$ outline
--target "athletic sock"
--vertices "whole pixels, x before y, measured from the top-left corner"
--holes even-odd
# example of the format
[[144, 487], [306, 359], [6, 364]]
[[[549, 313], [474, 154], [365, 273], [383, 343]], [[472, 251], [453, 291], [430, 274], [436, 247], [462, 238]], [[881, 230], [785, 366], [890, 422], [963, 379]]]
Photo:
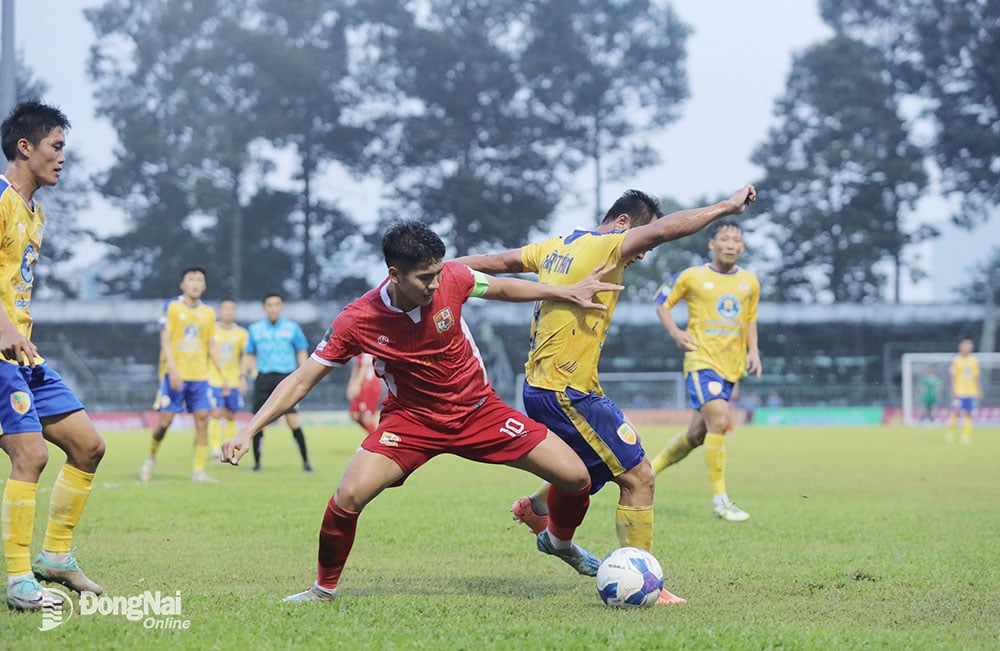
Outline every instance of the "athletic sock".
[[686, 434], [682, 432], [672, 437], [662, 451], [651, 460], [652, 467], [655, 474], [685, 458], [693, 449], [688, 440]]
[[71, 551], [73, 531], [81, 517], [91, 492], [94, 474], [86, 472], [65, 463], [56, 479], [51, 495], [49, 517], [43, 545], [43, 551], [53, 554], [67, 554]]
[[576, 529], [584, 519], [590, 502], [590, 482], [586, 486], [578, 491], [571, 492], [563, 491], [553, 484], [549, 489], [547, 499], [549, 514], [548, 530], [550, 535], [561, 541], [572, 541]]
[[654, 513], [652, 505], [642, 506], [627, 506], [619, 504], [616, 511], [616, 532], [621, 547], [637, 547], [648, 551], [652, 551]]
[[966, 415], [963, 420], [963, 424], [962, 428], [961, 437], [964, 440], [970, 440], [971, 436], [971, 432], [973, 428], [973, 423], [972, 419], [970, 415]]
[[260, 465], [263, 439], [263, 432], [261, 431], [255, 434], [252, 440], [252, 445], [255, 465]]
[[332, 590], [336, 588], [343, 569], [354, 542], [360, 513], [346, 510], [336, 504], [335, 495], [330, 498], [323, 520], [320, 533], [316, 585], [326, 590]]
[[308, 458], [304, 434], [301, 428], [296, 428], [292, 430], [293, 437], [298, 447], [302, 459], [304, 463], [308, 463]]
[[208, 425], [208, 432], [209, 448], [214, 451], [220, 449], [221, 445], [221, 419], [211, 418]]
[[725, 436], [721, 434], [706, 433], [704, 444], [708, 471], [708, 475], [714, 495], [726, 494], [725, 473], [725, 463], [726, 459], [725, 444]]
[[2, 538], [8, 576], [31, 574], [30, 552], [33, 530], [36, 503], [37, 483], [8, 479], [4, 489], [2, 505]]
[[194, 452], [193, 467], [194, 471], [203, 471], [205, 467], [208, 454], [208, 445], [196, 445], [194, 447]]

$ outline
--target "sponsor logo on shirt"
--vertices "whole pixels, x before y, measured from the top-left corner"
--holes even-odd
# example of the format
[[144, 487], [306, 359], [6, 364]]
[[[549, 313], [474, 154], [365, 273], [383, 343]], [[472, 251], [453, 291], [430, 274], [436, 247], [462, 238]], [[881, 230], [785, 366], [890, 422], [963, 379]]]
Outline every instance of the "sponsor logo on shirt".
[[634, 429], [627, 423], [622, 423], [617, 430], [617, 434], [620, 439], [627, 444], [634, 445], [638, 439], [637, 434]]
[[398, 447], [399, 443], [401, 442], [401, 438], [397, 435], [389, 432], [383, 432], [380, 439], [380, 444], [390, 447]]
[[720, 296], [717, 302], [717, 310], [720, 315], [727, 319], [734, 319], [740, 312], [741, 305], [739, 299], [735, 296], [731, 294], [727, 294]]
[[10, 402], [14, 411], [21, 415], [25, 414], [29, 409], [31, 405], [31, 400], [30, 395], [26, 392], [18, 391], [10, 394]]
[[455, 324], [455, 320], [450, 308], [444, 308], [444, 309], [435, 314], [433, 318], [438, 332], [443, 332], [449, 329]]
[[24, 251], [20, 268], [20, 278], [26, 283], [32, 283], [33, 279], [33, 268], [37, 258], [37, 254], [33, 244], [28, 244]]

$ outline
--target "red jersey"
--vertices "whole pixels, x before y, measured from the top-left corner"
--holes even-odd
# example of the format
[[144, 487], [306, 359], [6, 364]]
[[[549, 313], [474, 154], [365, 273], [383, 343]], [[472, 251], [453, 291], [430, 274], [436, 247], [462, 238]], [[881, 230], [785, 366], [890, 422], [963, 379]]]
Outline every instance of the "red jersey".
[[311, 356], [315, 361], [330, 366], [341, 366], [360, 353], [374, 355], [376, 372], [385, 382], [389, 390], [383, 405], [383, 415], [402, 409], [424, 424], [443, 429], [460, 428], [464, 419], [494, 394], [480, 353], [462, 316], [462, 306], [473, 290], [474, 280], [471, 270], [463, 264], [448, 262], [443, 265], [440, 284], [430, 304], [405, 312], [391, 305], [387, 291], [388, 279], [345, 307], [335, 319]]

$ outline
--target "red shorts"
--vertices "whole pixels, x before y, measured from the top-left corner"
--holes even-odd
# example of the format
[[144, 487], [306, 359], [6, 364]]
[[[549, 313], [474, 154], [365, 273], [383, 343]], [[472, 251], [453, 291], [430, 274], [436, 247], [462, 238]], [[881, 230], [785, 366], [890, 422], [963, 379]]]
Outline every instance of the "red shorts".
[[432, 428], [415, 420], [404, 409], [383, 413], [377, 429], [362, 441], [361, 448], [390, 458], [408, 475], [435, 456], [444, 453], [454, 454], [470, 460], [495, 464], [503, 464], [517, 460], [532, 450], [546, 438], [548, 428], [510, 407], [494, 394], [467, 418], [460, 429], [453, 431]]
[[380, 407], [383, 385], [382, 380], [376, 377], [366, 381], [362, 384], [359, 395], [351, 403], [349, 409], [351, 413], [374, 414], [378, 412]]

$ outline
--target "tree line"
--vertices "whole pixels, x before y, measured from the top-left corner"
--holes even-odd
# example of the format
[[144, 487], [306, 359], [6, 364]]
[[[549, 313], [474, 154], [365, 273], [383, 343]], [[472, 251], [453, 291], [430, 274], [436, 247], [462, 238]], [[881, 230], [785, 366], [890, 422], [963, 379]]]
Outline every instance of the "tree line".
[[[127, 214], [126, 231], [107, 239], [115, 266], [105, 291], [135, 297], [163, 297], [176, 291], [177, 270], [194, 263], [205, 266], [217, 287], [238, 298], [256, 298], [274, 288], [293, 298], [348, 298], [367, 288], [370, 268], [380, 264], [377, 233], [399, 215], [424, 220], [443, 236], [452, 255], [518, 246], [543, 231], [581, 169], [589, 170], [595, 215], [603, 211], [602, 186], [658, 162], [647, 136], [677, 120], [688, 92], [685, 62], [688, 29], [665, 1], [511, 0], [341, 1], [110, 0], [85, 12], [96, 36], [87, 66], [100, 113], [116, 128], [119, 144], [113, 164], [93, 177], [97, 189]], [[751, 261], [768, 299], [808, 302], [898, 299], [901, 277], [922, 272], [911, 245], [938, 236], [936, 228], [913, 220], [914, 204], [927, 192], [933, 170], [943, 192], [962, 197], [953, 220], [968, 227], [987, 219], [999, 195], [1000, 0], [947, 3], [926, 0], [822, 0], [820, 13], [836, 34], [796, 55], [783, 95], [775, 102], [774, 122], [751, 157], [761, 169], [759, 202], [746, 224], [753, 247]], [[660, 279], [704, 258], [705, 242], [696, 237], [647, 258], [630, 291], [647, 298]], [[334, 197], [357, 191], [351, 186], [325, 191], [323, 178], [335, 171], [352, 179], [380, 178], [388, 207], [362, 215], [348, 213]], [[46, 239], [59, 256], [72, 249], [54, 228]], [[42, 280], [68, 294], [73, 286], [59, 277], [58, 268]], [[21, 95], [45, 95], [38, 82], [20, 84]], [[57, 204], [60, 211], [78, 213], [86, 206]], [[72, 238], [93, 236], [75, 226]]]

